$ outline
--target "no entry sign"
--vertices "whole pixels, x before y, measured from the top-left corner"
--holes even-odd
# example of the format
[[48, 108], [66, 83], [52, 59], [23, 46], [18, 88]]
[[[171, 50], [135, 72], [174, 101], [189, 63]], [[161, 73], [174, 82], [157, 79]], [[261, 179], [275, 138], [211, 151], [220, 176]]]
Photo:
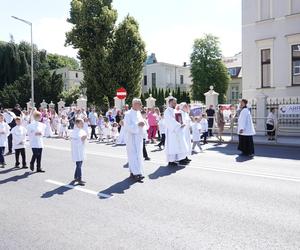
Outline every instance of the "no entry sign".
[[121, 88], [117, 89], [116, 95], [119, 99], [124, 100], [122, 99], [126, 99], [127, 95], [127, 92], [125, 88]]

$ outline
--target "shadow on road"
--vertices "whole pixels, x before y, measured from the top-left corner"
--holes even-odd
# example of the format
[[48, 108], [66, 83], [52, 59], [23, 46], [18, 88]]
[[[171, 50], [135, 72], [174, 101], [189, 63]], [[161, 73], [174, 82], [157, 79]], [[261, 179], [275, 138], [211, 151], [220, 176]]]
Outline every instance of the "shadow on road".
[[21, 175], [17, 175], [0, 181], [0, 185], [3, 184], [5, 184], [11, 182], [16, 182], [20, 180], [28, 178], [29, 176], [35, 174], [35, 172], [25, 172], [25, 173]]
[[[126, 190], [127, 190], [133, 185], [137, 183], [136, 181], [129, 177], [119, 182], [104, 190], [100, 191], [100, 193], [103, 193], [111, 196], [112, 198], [113, 194], [124, 194]], [[106, 199], [110, 197], [103, 197], [99, 196], [100, 199]]]
[[[50, 191], [44, 193], [41, 197], [42, 198], [50, 198], [55, 195], [64, 195], [64, 193], [73, 189], [73, 188], [65, 186], [61, 186], [59, 187], [54, 189]], [[73, 181], [68, 184], [69, 185], [74, 185], [74, 182]]]
[[160, 166], [156, 171], [149, 175], [149, 178], [153, 180], [153, 179], [157, 179], [159, 178], [168, 176], [176, 173], [176, 172], [181, 170], [185, 168], [185, 166], [170, 167], [164, 166]]
[[[255, 145], [255, 156], [270, 158], [289, 159], [296, 160], [300, 160], [299, 148], [295, 147], [271, 146], [259, 145]], [[206, 151], [213, 151], [221, 153], [227, 155], [237, 155], [241, 152], [237, 150], [237, 145], [235, 144], [228, 144], [224, 145], [214, 145], [214, 147], [208, 148], [207, 147]]]
[[23, 170], [24, 170], [24, 169], [16, 167], [14, 167], [0, 171], [0, 174], [4, 174], [9, 173], [14, 171]]

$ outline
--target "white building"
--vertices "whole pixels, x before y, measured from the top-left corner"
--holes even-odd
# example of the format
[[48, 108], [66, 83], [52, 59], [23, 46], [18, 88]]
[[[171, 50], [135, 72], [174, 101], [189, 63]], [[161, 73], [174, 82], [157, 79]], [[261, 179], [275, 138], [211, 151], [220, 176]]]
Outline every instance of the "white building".
[[271, 98], [283, 98], [300, 96], [300, 0], [242, 0], [242, 36], [243, 58], [243, 97], [247, 99], [253, 99], [259, 96], [265, 96]]
[[62, 68], [60, 68], [55, 70], [56, 74], [58, 74], [62, 75], [62, 77], [64, 85], [63, 90], [68, 90], [74, 87], [79, 86], [80, 86], [84, 78], [84, 75], [82, 70], [72, 70], [66, 67]]
[[156, 57], [155, 59], [155, 54], [151, 54], [153, 55], [149, 56], [145, 64], [143, 71], [144, 76], [142, 82], [142, 90], [143, 94], [152, 88], [158, 88], [169, 89], [173, 90], [179, 86], [183, 91], [188, 91], [192, 84], [192, 80], [191, 76], [190, 67], [186, 65], [182, 66], [166, 63], [161, 62], [157, 62]]
[[226, 95], [227, 103], [232, 104], [237, 104], [242, 96], [242, 53], [239, 53], [232, 57], [225, 57], [224, 56], [223, 61], [226, 67], [231, 78]]

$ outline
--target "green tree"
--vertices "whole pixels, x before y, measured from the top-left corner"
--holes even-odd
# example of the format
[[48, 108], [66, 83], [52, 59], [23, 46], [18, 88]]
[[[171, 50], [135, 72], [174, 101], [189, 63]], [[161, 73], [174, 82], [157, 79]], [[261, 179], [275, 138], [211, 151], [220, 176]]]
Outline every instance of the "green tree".
[[[139, 26], [136, 20], [132, 17], [128, 15], [118, 26], [115, 31], [113, 47], [112, 52], [110, 58], [110, 67], [112, 70], [112, 76], [114, 83], [111, 90], [115, 91], [116, 87], [124, 87], [127, 91], [128, 95], [127, 100], [129, 103], [135, 97], [140, 96], [141, 92], [141, 88], [142, 72], [144, 64], [146, 57], [145, 45], [140, 35], [139, 30]], [[115, 83], [118, 86], [114, 86]]]
[[77, 60], [73, 58], [56, 54], [47, 54], [47, 59], [49, 66], [50, 70], [53, 70], [59, 68], [66, 67], [72, 70], [78, 70], [79, 68], [79, 64]]
[[117, 21], [117, 12], [112, 7], [112, 0], [72, 0], [71, 3], [70, 17], [67, 21], [73, 25], [72, 30], [66, 34], [66, 44], [71, 45], [75, 48], [79, 49], [79, 56], [84, 71], [88, 97], [90, 101], [99, 104], [103, 103], [105, 95], [109, 98], [112, 103], [114, 94], [113, 81], [111, 71], [111, 66], [108, 59], [112, 49], [113, 35], [116, 19]]
[[191, 57], [191, 74], [193, 79], [192, 92], [192, 96], [193, 100], [205, 101], [204, 93], [208, 91], [210, 86], [214, 86], [215, 91], [219, 93], [219, 103], [225, 103], [225, 97], [229, 82], [230, 79], [226, 68], [222, 61], [222, 56], [221, 51], [219, 45], [219, 41], [217, 37], [207, 34], [203, 38], [195, 40]]
[[78, 99], [81, 93], [81, 89], [77, 86], [73, 87], [68, 90], [63, 91], [60, 95], [60, 99], [61, 98], [65, 101], [67, 106], [69, 106]]

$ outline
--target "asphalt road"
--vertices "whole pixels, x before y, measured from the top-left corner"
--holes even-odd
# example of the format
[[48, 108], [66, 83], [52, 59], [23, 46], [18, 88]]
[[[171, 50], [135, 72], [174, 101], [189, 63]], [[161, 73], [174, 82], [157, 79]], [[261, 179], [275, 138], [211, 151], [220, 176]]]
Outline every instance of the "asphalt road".
[[[8, 156], [6, 169], [0, 169], [0, 249], [135, 249], [300, 249], [300, 148], [290, 148], [257, 146], [255, 159], [237, 157], [236, 145], [208, 145], [204, 152], [192, 156], [193, 162], [187, 167], [167, 168], [164, 152], [154, 152], [152, 144], [147, 147], [152, 161], [145, 163], [146, 178], [144, 183], [134, 183], [128, 178], [129, 174], [126, 165], [126, 154], [125, 147], [114, 147], [105, 144], [89, 143], [87, 147], [87, 160], [83, 169], [83, 175], [88, 184], [84, 187], [63, 186], [70, 183], [73, 178], [74, 168], [71, 158], [69, 142], [61, 139], [47, 139], [43, 157], [44, 174], [38, 174], [13, 168], [14, 156]], [[32, 155], [27, 151], [28, 158]]]

